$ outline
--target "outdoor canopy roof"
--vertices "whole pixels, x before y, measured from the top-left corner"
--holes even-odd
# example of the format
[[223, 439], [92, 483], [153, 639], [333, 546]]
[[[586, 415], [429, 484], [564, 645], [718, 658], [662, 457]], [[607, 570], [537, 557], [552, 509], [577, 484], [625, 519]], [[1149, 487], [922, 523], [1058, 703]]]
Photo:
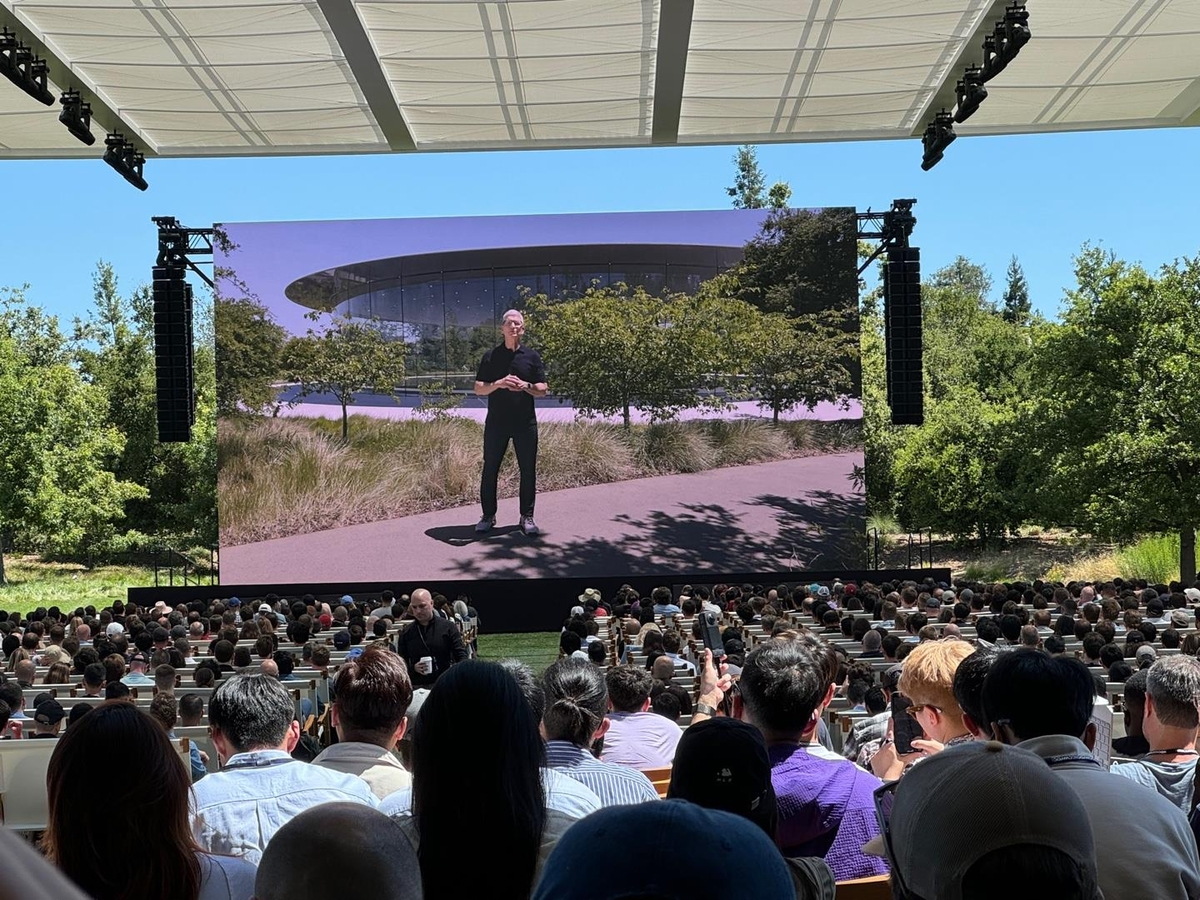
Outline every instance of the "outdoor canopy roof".
[[[953, 109], [955, 84], [968, 64], [981, 62], [983, 37], [1004, 14], [1003, 0], [459, 0], [0, 0], [0, 20], [49, 62], [52, 92], [77, 88], [93, 106], [92, 148], [73, 138], [51, 109], [0, 79], [0, 158], [99, 157], [105, 131], [120, 131], [148, 156], [235, 156], [445, 150], [485, 150], [883, 139], [919, 136], [940, 108]], [[959, 134], [999, 134], [1200, 124], [1200, 0], [1027, 0], [1033, 38], [1008, 68], [987, 84], [990, 96]]]

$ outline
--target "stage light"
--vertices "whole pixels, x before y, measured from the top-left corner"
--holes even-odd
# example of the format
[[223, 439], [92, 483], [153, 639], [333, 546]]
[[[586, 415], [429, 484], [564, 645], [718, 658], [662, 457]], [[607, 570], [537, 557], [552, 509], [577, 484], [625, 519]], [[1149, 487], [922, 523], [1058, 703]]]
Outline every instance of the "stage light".
[[1004, 18], [996, 23], [993, 33], [985, 37], [984, 42], [983, 81], [988, 81], [1000, 74], [1031, 38], [1031, 33], [1028, 23], [1030, 14], [1023, 4], [1015, 4], [1006, 8]]
[[58, 119], [73, 136], [89, 146], [95, 143], [96, 138], [90, 130], [91, 114], [90, 104], [83, 102], [77, 91], [71, 90], [63, 93], [60, 101], [63, 107]]
[[48, 88], [48, 69], [46, 61], [34, 55], [28, 47], [20, 43], [16, 35], [5, 28], [0, 33], [0, 70], [10, 81], [32, 97], [47, 105], [54, 105], [54, 97]]
[[933, 122], [928, 125], [923, 136], [924, 153], [921, 168], [927, 172], [942, 159], [945, 150], [957, 137], [954, 131], [952, 118], [949, 112], [943, 110], [936, 115]]
[[105, 140], [106, 150], [103, 158], [105, 162], [121, 174], [123, 178], [139, 190], [146, 191], [148, 184], [142, 175], [144, 163], [144, 157], [132, 144], [127, 141], [121, 133], [109, 133]]
[[983, 70], [977, 66], [971, 66], [965, 71], [963, 79], [958, 82], [956, 88], [957, 104], [953, 120], [957, 123], [963, 123], [978, 110], [979, 106], [988, 96], [987, 90], [983, 83]]

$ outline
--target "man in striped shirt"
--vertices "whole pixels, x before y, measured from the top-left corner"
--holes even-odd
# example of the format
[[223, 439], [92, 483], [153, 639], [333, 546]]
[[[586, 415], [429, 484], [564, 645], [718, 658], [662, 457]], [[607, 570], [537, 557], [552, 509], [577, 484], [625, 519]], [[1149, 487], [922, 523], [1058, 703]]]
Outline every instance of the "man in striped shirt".
[[542, 728], [547, 744], [547, 765], [596, 792], [604, 806], [638, 803], [658, 799], [658, 794], [647, 776], [635, 769], [597, 759], [590, 750], [593, 743], [602, 738], [608, 727], [606, 716], [608, 699], [604, 674], [590, 662], [567, 657], [549, 666], [542, 677], [545, 700]]

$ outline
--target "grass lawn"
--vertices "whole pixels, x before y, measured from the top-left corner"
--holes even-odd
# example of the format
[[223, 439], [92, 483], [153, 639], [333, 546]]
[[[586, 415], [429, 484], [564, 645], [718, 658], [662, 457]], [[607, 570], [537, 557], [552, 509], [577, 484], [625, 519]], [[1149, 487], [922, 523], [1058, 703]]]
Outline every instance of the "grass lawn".
[[127, 587], [153, 585], [154, 569], [134, 566], [104, 566], [89, 570], [78, 564], [45, 562], [34, 556], [5, 556], [5, 570], [8, 584], [0, 586], [0, 610], [28, 612], [40, 606], [47, 607], [56, 605], [63, 609], [92, 605], [100, 608], [127, 597]]
[[557, 660], [559, 633], [555, 632], [484, 634], [479, 634], [479, 655], [481, 659], [496, 660], [506, 658], [517, 658], [529, 665], [538, 675], [551, 663]]

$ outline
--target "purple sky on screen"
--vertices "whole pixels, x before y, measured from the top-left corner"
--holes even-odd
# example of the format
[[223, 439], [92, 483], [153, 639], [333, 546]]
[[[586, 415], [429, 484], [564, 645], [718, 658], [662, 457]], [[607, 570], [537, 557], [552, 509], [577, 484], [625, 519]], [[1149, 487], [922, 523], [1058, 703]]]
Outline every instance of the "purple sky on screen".
[[446, 251], [564, 245], [628, 243], [635, 244], [682, 244], [741, 247], [758, 232], [766, 210], [727, 210], [391, 219], [261, 223], [228, 223], [221, 226], [237, 248], [227, 257], [218, 252], [216, 265], [232, 269], [270, 311], [278, 323], [293, 334], [303, 335], [313, 323], [303, 317], [309, 310], [286, 298], [283, 290], [298, 278], [330, 268], [389, 257]]

